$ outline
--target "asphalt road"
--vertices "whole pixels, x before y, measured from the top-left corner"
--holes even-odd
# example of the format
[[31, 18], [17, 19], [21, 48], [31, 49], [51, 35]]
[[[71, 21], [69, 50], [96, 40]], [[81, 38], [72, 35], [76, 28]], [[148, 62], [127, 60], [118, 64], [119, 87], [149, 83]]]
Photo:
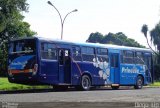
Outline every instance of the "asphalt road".
[[[68, 108], [73, 108], [78, 107], [89, 108], [100, 107], [98, 108], [107, 107], [111, 107], [115, 108], [118, 106], [121, 108], [135, 108], [135, 106], [136, 106], [140, 108], [144, 108], [145, 107], [140, 107], [142, 105], [148, 105], [152, 108], [160, 108], [160, 88], [144, 88], [140, 90], [136, 90], [131, 88], [124, 88], [119, 90], [103, 89], [87, 91], [76, 91], [72, 90], [55, 92], [51, 90], [24, 91], [4, 92], [0, 91], [0, 102], [4, 102], [0, 104], [0, 106], [2, 106], [9, 103], [10, 104], [18, 104], [18, 108], [20, 107], [25, 108], [33, 107], [54, 108], [54, 107], [59, 108], [63, 107]], [[152, 103], [157, 105], [157, 107], [151, 107]]]

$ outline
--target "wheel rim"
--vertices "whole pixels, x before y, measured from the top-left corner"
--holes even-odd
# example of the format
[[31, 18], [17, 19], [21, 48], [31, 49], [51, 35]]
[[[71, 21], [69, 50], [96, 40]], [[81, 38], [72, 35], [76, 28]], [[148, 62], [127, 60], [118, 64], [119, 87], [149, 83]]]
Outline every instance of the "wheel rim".
[[85, 90], [89, 89], [90, 85], [90, 82], [88, 77], [83, 77], [82, 82], [82, 86]]
[[140, 76], [137, 82], [138, 88], [142, 88], [143, 82], [141, 77]]

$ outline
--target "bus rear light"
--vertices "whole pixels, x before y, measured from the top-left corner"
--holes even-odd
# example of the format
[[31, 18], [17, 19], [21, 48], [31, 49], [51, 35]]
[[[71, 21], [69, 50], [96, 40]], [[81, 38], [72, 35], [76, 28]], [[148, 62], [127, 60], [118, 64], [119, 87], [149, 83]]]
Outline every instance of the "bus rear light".
[[37, 75], [36, 74], [38, 70], [38, 64], [35, 64], [33, 70], [33, 75]]
[[13, 73], [12, 75], [11, 70], [8, 70], [8, 74], [11, 78], [13, 75]]

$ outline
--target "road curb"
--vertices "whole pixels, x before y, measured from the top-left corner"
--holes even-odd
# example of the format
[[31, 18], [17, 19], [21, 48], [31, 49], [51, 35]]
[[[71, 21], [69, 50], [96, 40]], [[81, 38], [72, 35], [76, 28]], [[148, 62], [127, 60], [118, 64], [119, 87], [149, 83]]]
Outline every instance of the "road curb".
[[144, 86], [144, 88], [160, 88], [160, 86]]

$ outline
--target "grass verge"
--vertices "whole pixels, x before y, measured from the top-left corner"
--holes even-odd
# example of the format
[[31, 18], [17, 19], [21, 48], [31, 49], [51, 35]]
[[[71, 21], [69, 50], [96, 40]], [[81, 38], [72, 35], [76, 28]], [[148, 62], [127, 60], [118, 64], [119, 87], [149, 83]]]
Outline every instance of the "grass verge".
[[[19, 84], [9, 83], [8, 79], [6, 78], [0, 78], [0, 91], [15, 90], [21, 90], [36, 89], [48, 89], [52, 87], [50, 86], [45, 86], [47, 85], [41, 86], [31, 86]], [[151, 87], [160, 87], [160, 81], [158, 81], [154, 82], [155, 83], [148, 85]]]
[[49, 86], [31, 86], [19, 84], [9, 83], [8, 79], [6, 78], [0, 78], [0, 91], [3, 90], [7, 90], [5, 91], [10, 90], [21, 90], [34, 89], [47, 89], [52, 87]]
[[149, 86], [154, 87], [160, 87], [160, 81], [158, 81], [154, 82], [154, 83], [149, 85]]

